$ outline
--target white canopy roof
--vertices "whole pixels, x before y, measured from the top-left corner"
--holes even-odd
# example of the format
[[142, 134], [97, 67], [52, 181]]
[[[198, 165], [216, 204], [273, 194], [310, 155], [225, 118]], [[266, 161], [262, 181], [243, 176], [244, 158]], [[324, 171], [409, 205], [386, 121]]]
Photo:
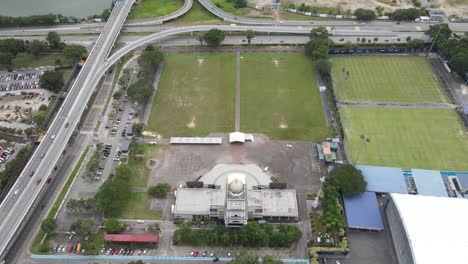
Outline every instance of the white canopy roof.
[[233, 132], [229, 134], [229, 142], [232, 143], [245, 143], [245, 141], [249, 141], [253, 142], [254, 140], [253, 135], [251, 134], [247, 134], [240, 132]]
[[468, 199], [466, 199], [403, 194], [390, 194], [395, 203], [407, 233], [409, 243], [412, 251], [415, 264], [465, 263], [468, 258]]

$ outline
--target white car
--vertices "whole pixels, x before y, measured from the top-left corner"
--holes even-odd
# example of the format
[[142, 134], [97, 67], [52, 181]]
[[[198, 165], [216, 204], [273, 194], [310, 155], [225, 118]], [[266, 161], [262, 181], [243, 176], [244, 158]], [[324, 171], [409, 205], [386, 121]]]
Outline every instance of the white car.
[[14, 195], [17, 195], [18, 194], [20, 190], [18, 189], [14, 191]]
[[54, 140], [56, 136], [55, 134], [51, 136], [51, 139]]
[[142, 220], [138, 220], [135, 222], [140, 223], [144, 223], [146, 221]]

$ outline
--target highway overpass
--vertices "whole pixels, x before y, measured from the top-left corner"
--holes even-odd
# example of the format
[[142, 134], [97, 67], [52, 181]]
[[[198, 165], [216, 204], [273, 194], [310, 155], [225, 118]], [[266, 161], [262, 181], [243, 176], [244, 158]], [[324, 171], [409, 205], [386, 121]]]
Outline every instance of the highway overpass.
[[[42, 141], [6, 197], [0, 205], [0, 260], [4, 257], [23, 224], [27, 222], [27, 215], [36, 199], [47, 184], [47, 179], [65, 149], [74, 129], [78, 123], [95, 86], [90, 84], [95, 73], [102, 65], [106, 65], [105, 60], [114, 44], [133, 4], [134, 0], [117, 0], [107, 22], [81, 70], [49, 129]], [[29, 175], [34, 171], [34, 175]]]

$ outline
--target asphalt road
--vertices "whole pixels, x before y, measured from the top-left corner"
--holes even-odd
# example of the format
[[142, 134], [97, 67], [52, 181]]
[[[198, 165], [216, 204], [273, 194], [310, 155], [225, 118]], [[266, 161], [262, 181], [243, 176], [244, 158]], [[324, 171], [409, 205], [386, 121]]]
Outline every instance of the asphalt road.
[[[78, 123], [95, 86], [90, 85], [92, 74], [100, 65], [105, 64], [105, 60], [116, 39], [132, 5], [135, 0], [128, 0], [126, 1], [117, 1], [108, 22], [90, 54], [85, 64], [81, 70], [68, 95], [44, 138], [14, 185], [0, 206], [0, 219], [2, 219], [0, 226], [0, 256], [4, 256], [13, 239], [38, 195], [45, 187], [48, 177], [51, 173], [55, 165], [60, 158], [74, 129]], [[31, 171], [35, 171], [34, 175], [30, 176]]]

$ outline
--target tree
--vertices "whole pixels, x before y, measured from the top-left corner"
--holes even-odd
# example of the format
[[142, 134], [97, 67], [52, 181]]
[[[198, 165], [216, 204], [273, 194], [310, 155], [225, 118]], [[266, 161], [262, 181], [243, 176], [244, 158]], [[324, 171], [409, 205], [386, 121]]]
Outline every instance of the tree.
[[152, 78], [159, 64], [161, 63], [163, 59], [163, 55], [158, 48], [150, 44], [145, 49], [140, 56], [138, 60], [139, 66], [144, 70], [139, 73], [142, 74], [144, 78], [148, 78], [151, 77], [151, 81], [152, 83]]
[[410, 21], [415, 20], [415, 19], [420, 17], [421, 13], [419, 9], [414, 8], [411, 8], [407, 9], [399, 9], [390, 14], [390, 18], [394, 19], [392, 20], [403, 21]]
[[32, 62], [36, 60], [36, 58], [31, 54], [24, 52], [20, 53], [18, 53], [12, 61], [12, 66], [15, 68], [24, 68], [29, 66]]
[[234, 7], [237, 8], [242, 8], [247, 6], [247, 1], [245, 0], [234, 0]]
[[76, 232], [77, 235], [82, 236], [86, 236], [90, 234], [91, 233], [91, 229], [94, 224], [93, 220], [91, 219], [82, 219], [80, 218], [74, 221], [70, 226], [70, 230]]
[[468, 51], [466, 48], [465, 51], [459, 53], [451, 57], [450, 61], [449, 59], [449, 64], [450, 66], [453, 70], [461, 75], [468, 73]]
[[3, 68], [10, 69], [12, 64], [12, 60], [13, 60], [15, 56], [12, 53], [8, 52], [0, 52], [0, 68]]
[[152, 88], [151, 83], [144, 79], [141, 79], [127, 89], [127, 95], [133, 99], [133, 100], [138, 102], [142, 104], [146, 103], [146, 102], [151, 95], [152, 93]]
[[310, 41], [308, 41], [305, 45], [305, 54], [313, 59], [324, 59], [328, 58], [329, 45], [330, 43], [329, 36], [328, 32], [326, 28], [322, 26], [312, 30], [311, 31], [309, 35]]
[[52, 32], [48, 32], [46, 39], [51, 49], [58, 49], [60, 47], [61, 39], [59, 35], [54, 31], [50, 31]]
[[414, 39], [407, 41], [407, 47], [411, 49], [415, 49], [423, 47], [425, 44], [425, 42], [423, 40], [419, 39]]
[[251, 40], [255, 37], [255, 31], [251, 30], [247, 30], [246, 33], [246, 37], [249, 45], [251, 44]]
[[142, 135], [143, 130], [144, 132], [144, 124], [142, 123], [138, 123], [134, 124], [132, 128], [133, 128], [133, 131], [136, 137], [141, 137]]
[[68, 45], [64, 48], [63, 52], [65, 56], [73, 61], [77, 61], [82, 57], [87, 57], [87, 52], [86, 48], [80, 45]]
[[40, 76], [39, 84], [42, 88], [50, 91], [54, 93], [56, 93], [60, 92], [60, 91], [64, 85], [64, 83], [63, 72], [57, 71], [45, 71], [41, 77]]
[[336, 186], [337, 189], [342, 192], [343, 196], [353, 196], [361, 193], [365, 191], [367, 186], [367, 183], [364, 178], [360, 170], [356, 169], [353, 165], [341, 165], [336, 167], [327, 179], [327, 182], [330, 181], [332, 185]]
[[383, 15], [384, 7], [382, 6], [377, 6], [375, 9], [377, 13], [378, 16], [382, 16]]
[[171, 188], [171, 187], [169, 184], [165, 183], [160, 183], [155, 186], [149, 188], [147, 193], [153, 197], [161, 198], [165, 198], [167, 193]]
[[96, 202], [99, 208], [101, 208], [104, 213], [106, 217], [115, 217], [119, 216], [125, 206], [130, 198], [130, 194], [128, 191], [128, 187], [131, 174], [131, 170], [125, 165], [119, 165], [116, 170], [116, 174], [115, 177], [109, 179], [104, 182], [100, 187], [98, 191], [95, 196]]
[[41, 229], [46, 233], [52, 233], [57, 227], [57, 225], [55, 219], [51, 217], [47, 217], [49, 218], [44, 219], [42, 223], [41, 224]]
[[137, 260], [139, 261], [132, 261], [127, 264], [143, 264], [145, 263], [141, 260]]
[[448, 25], [449, 24], [439, 24], [437, 25], [431, 25], [428, 30], [424, 33], [425, 35], [430, 37], [433, 41], [437, 36], [437, 43], [440, 43], [447, 40], [452, 36], [452, 32]]
[[376, 16], [374, 11], [372, 10], [359, 8], [354, 11], [354, 14], [358, 20], [363, 21], [370, 21], [376, 19]]
[[155, 232], [159, 230], [160, 230], [160, 227], [159, 223], [151, 223], [153, 224], [149, 224], [147, 227], [147, 230], [151, 232]]
[[32, 41], [28, 43], [27, 48], [28, 53], [33, 54], [31, 55], [37, 56], [42, 52], [47, 50], [48, 48], [47, 44], [45, 42], [38, 40], [32, 40]]
[[110, 233], [119, 233], [125, 230], [126, 226], [125, 224], [118, 221], [118, 220], [114, 218], [110, 218], [106, 220], [104, 224], [106, 231]]
[[214, 47], [218, 46], [224, 41], [225, 37], [225, 36], [224, 32], [218, 29], [212, 29], [210, 30], [204, 34], [203, 39], [207, 44], [208, 45]]
[[361, 37], [361, 43], [365, 44], [367, 40], [367, 39], [363, 37], [362, 39]]
[[326, 60], [320, 59], [322, 60], [317, 60], [315, 63], [315, 69], [318, 70], [321, 75], [328, 77], [330, 77], [331, 71], [331, 63], [327, 60]]

